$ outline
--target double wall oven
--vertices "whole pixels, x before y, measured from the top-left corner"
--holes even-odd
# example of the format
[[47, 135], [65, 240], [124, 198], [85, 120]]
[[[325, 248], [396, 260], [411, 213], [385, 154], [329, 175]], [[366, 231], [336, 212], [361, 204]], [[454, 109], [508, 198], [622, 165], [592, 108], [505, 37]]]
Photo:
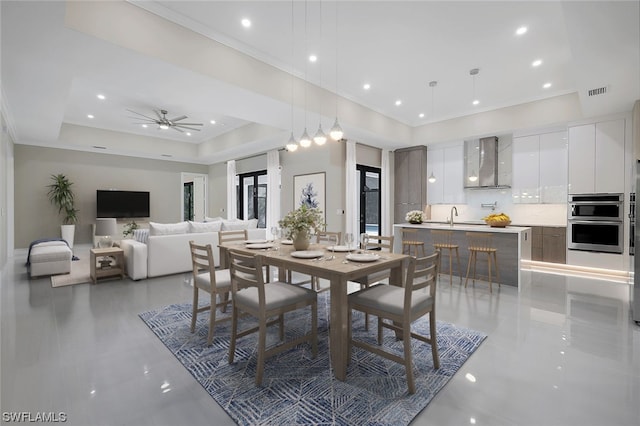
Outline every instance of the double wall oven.
[[568, 217], [568, 250], [578, 250], [622, 254], [624, 250], [624, 194], [606, 194], [573, 194], [569, 196]]

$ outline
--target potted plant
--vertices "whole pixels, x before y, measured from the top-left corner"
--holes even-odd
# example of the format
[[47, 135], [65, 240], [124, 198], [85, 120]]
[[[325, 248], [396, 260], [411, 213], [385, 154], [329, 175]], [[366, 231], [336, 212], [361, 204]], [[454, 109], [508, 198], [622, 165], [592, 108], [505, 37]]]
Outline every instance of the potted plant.
[[62, 214], [63, 220], [61, 227], [61, 236], [68, 243], [70, 248], [73, 248], [73, 243], [75, 231], [75, 224], [78, 219], [77, 215], [78, 211], [75, 207], [75, 200], [72, 188], [73, 183], [63, 174], [51, 175], [51, 184], [47, 186], [48, 190], [48, 197], [51, 203], [58, 209], [58, 213]]
[[288, 213], [279, 223], [287, 238], [292, 239], [295, 250], [306, 250], [309, 245], [309, 241], [312, 231], [323, 229], [325, 226], [322, 213], [319, 209], [310, 207], [304, 203], [298, 208]]
[[139, 226], [133, 219], [131, 222], [127, 223], [124, 227], [123, 232], [123, 236], [126, 238], [134, 235], [134, 231], [139, 228]]
[[422, 211], [418, 210], [412, 210], [407, 213], [405, 219], [408, 222], [414, 224], [421, 224], [425, 219], [424, 214]]

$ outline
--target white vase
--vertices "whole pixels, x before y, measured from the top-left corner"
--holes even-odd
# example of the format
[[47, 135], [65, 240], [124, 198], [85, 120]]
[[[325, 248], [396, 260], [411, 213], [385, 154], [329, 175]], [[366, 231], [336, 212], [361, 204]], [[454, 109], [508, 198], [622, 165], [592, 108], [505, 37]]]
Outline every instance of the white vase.
[[75, 226], [76, 225], [73, 224], [69, 225], [61, 225], [61, 236], [68, 244], [70, 248], [73, 248], [75, 231]]
[[305, 231], [299, 231], [293, 239], [293, 245], [295, 250], [300, 251], [307, 250], [310, 244], [309, 234]]

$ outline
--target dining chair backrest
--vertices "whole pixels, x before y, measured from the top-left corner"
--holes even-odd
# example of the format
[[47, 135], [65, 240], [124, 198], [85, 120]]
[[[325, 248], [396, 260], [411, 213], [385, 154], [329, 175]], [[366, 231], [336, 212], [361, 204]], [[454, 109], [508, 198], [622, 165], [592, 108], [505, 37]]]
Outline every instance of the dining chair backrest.
[[262, 272], [262, 261], [260, 256], [250, 255], [242, 253], [236, 250], [229, 250], [229, 265], [231, 280], [233, 294], [245, 289], [252, 288], [257, 288], [259, 301], [261, 308], [264, 304], [265, 297], [264, 294], [264, 278]]
[[216, 287], [215, 276], [215, 265], [213, 255], [213, 250], [211, 244], [203, 245], [198, 245], [193, 241], [189, 241], [192, 263], [192, 267], [194, 282], [194, 286], [199, 282], [198, 277], [199, 275], [208, 273], [211, 287], [214, 292]]
[[416, 292], [429, 287], [429, 295], [435, 304], [436, 285], [438, 268], [438, 258], [440, 254], [437, 250], [434, 254], [418, 258], [412, 256], [409, 260], [406, 277], [405, 292], [405, 308], [411, 305], [412, 296]]
[[367, 247], [361, 247], [362, 249], [369, 250], [373, 250], [380, 249], [381, 251], [393, 253], [394, 236], [369, 235], [368, 240]]
[[332, 243], [331, 239], [332, 235], [337, 237], [338, 244], [340, 243], [342, 234], [341, 232], [322, 231], [318, 231], [316, 234], [316, 243], [321, 244], [325, 244]]
[[246, 241], [248, 238], [248, 234], [247, 230], [231, 230], [227, 231], [218, 231], [218, 240], [219, 244], [230, 242], [239, 241]]

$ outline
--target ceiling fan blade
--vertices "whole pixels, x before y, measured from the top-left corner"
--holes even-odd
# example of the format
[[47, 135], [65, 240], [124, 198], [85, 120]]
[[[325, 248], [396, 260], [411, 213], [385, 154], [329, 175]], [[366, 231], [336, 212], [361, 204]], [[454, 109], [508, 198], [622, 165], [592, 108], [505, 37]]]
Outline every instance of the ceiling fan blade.
[[171, 127], [178, 129], [178, 128], [187, 129], [189, 130], [200, 131], [201, 129], [189, 127], [181, 125], [175, 125]]
[[126, 110], [128, 111], [143, 117], [147, 119], [153, 121], [151, 122], [156, 122], [156, 119], [145, 115], [135, 111], [128, 109]]
[[169, 119], [169, 121], [174, 122], [182, 120], [188, 118], [186, 115], [182, 115], [184, 116], [181, 116], [174, 118]]
[[166, 119], [162, 114], [160, 110], [154, 110], [155, 114], [156, 112], [157, 118], [158, 120], [162, 121]]
[[181, 129], [175, 126], [173, 126], [169, 127], [177, 131], [184, 133], [185, 132]]

